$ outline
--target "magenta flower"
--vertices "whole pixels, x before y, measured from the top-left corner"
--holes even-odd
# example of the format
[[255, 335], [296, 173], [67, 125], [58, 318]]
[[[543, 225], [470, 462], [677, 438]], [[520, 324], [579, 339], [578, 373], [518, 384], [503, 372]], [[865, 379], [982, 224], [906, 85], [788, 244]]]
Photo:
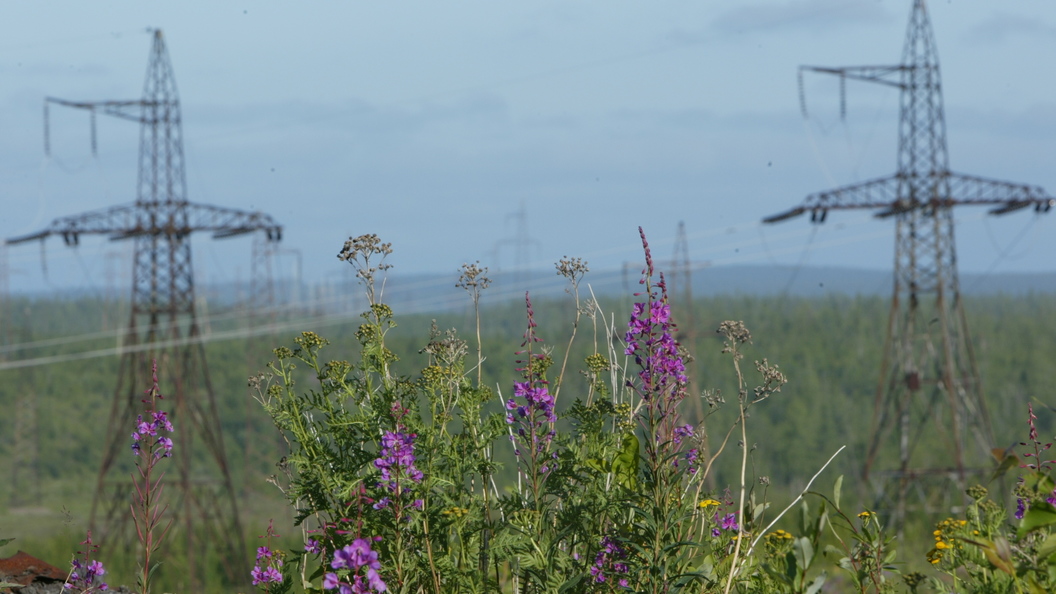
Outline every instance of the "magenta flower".
[[[602, 549], [596, 554], [594, 563], [590, 568], [589, 572], [594, 579], [595, 583], [605, 583], [612, 574], [624, 575], [628, 573], [629, 567], [624, 561], [628, 556], [627, 552], [616, 539], [605, 535], [601, 542]], [[620, 577], [617, 582], [622, 587], [626, 588], [628, 584], [626, 578]]]
[[401, 431], [393, 432], [387, 431], [383, 434], [381, 443], [382, 447], [381, 454], [373, 463], [375, 467], [381, 470], [382, 480], [379, 485], [393, 492], [399, 492], [401, 479], [404, 478], [413, 483], [421, 482], [424, 474], [413, 465], [416, 459], [414, 452], [414, 441], [417, 436], [416, 434], [408, 434]]
[[[335, 552], [331, 565], [332, 568], [347, 574], [343, 580], [337, 573], [327, 573], [324, 577], [323, 588], [327, 590], [338, 589], [342, 594], [346, 592], [353, 593], [386, 592], [387, 586], [378, 572], [381, 568], [377, 552], [372, 550], [368, 539], [358, 538], [352, 543]], [[365, 575], [361, 575], [359, 571], [364, 570]]]
[[99, 547], [92, 542], [90, 530], [85, 540], [79, 544], [85, 545], [85, 549], [79, 552], [83, 557], [71, 560], [72, 570], [63, 588], [83, 593], [91, 593], [110, 590], [108, 585], [100, 579], [106, 572], [102, 562], [90, 558], [97, 552]]

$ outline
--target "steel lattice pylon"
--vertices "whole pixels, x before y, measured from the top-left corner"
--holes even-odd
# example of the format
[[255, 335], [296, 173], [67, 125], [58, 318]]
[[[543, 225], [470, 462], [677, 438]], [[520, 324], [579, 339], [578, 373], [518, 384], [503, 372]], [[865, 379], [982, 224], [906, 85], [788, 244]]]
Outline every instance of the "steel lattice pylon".
[[[127, 475], [131, 429], [142, 409], [143, 390], [150, 387], [151, 362], [157, 360], [162, 394], [167, 398], [177, 432], [175, 453], [178, 481], [166, 480], [168, 497], [179, 497], [170, 509], [182, 530], [188, 567], [186, 591], [202, 591], [203, 556], [210, 551], [220, 554], [234, 584], [246, 582], [245, 544], [222, 435], [220, 420], [196, 320], [190, 237], [196, 231], [209, 231], [218, 239], [262, 230], [272, 242], [281, 239], [281, 227], [269, 215], [187, 202], [180, 106], [173, 72], [161, 30], [155, 30], [143, 95], [141, 100], [78, 102], [52, 98], [45, 99], [45, 117], [49, 103], [91, 111], [94, 149], [94, 116], [97, 111], [141, 124], [137, 195], [135, 203], [56, 219], [41, 232], [8, 240], [9, 245], [60, 234], [67, 245], [76, 246], [82, 234], [106, 235], [113, 240], [132, 239], [135, 243], [132, 282], [131, 314], [106, 436], [106, 443], [92, 504], [91, 523], [95, 532], [112, 535], [109, 542], [134, 540], [128, 511], [133, 491]], [[210, 473], [198, 467], [203, 460], [214, 467]], [[202, 445], [192, 447], [197, 437]]]
[[[810, 195], [801, 206], [763, 220], [770, 224], [810, 212], [812, 222], [823, 223], [829, 210], [874, 209], [877, 217], [895, 219], [894, 287], [881, 372], [874, 404], [874, 420], [863, 473], [867, 483], [873, 485], [878, 504], [888, 508], [894, 502], [895, 522], [903, 524], [910, 490], [920, 493], [924, 510], [937, 511], [938, 498], [951, 490], [937, 487], [936, 482], [964, 486], [967, 476], [980, 469], [993, 443], [989, 419], [969, 336], [959, 290], [952, 209], [960, 205], [988, 205], [995, 216], [1033, 206], [1036, 212], [1049, 212], [1055, 200], [1038, 187], [965, 175], [949, 171], [939, 63], [934, 38], [924, 0], [914, 0], [901, 65], [832, 68], [800, 67], [801, 101], [804, 70], [840, 76], [842, 93], [846, 79], [886, 84], [901, 90], [897, 171], [894, 175]], [[947, 450], [922, 452], [915, 445], [928, 431], [945, 430]], [[969, 439], [978, 446], [979, 457], [966, 449]], [[896, 455], [896, 468], [880, 468]], [[897, 426], [897, 444], [889, 436]]]

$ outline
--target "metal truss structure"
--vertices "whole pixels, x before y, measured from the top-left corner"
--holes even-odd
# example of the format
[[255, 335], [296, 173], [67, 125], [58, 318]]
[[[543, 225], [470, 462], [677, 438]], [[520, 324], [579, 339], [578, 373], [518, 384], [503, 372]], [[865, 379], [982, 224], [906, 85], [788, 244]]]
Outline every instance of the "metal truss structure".
[[178, 468], [176, 481], [166, 480], [166, 493], [178, 496], [178, 502], [170, 507], [186, 552], [186, 591], [201, 591], [205, 555], [220, 555], [233, 583], [243, 583], [248, 575], [245, 544], [216, 402], [209, 376], [195, 309], [195, 294], [190, 237], [196, 232], [209, 232], [215, 238], [227, 238], [260, 231], [271, 241], [281, 240], [282, 227], [266, 214], [187, 202], [180, 104], [174, 76], [162, 32], [155, 29], [142, 100], [82, 102], [51, 98], [45, 99], [45, 117], [49, 104], [88, 110], [92, 115], [92, 145], [95, 150], [95, 113], [102, 113], [141, 124], [137, 191], [135, 203], [55, 219], [43, 231], [7, 240], [8, 245], [60, 235], [68, 246], [77, 246], [81, 235], [101, 235], [113, 240], [135, 241], [130, 322], [124, 339], [117, 386], [106, 431], [104, 454], [93, 499], [91, 521], [95, 531], [113, 535], [112, 540], [134, 541], [129, 514], [129, 502], [134, 492], [128, 478], [129, 436], [142, 407], [143, 390], [150, 387], [151, 361], [157, 361], [162, 393], [170, 404], [177, 431], [174, 461]]
[[[808, 213], [813, 223], [824, 223], [830, 210], [874, 210], [876, 217], [895, 219], [894, 287], [880, 376], [874, 403], [874, 418], [863, 473], [878, 502], [894, 503], [894, 520], [901, 526], [910, 494], [919, 494], [920, 510], [938, 512], [951, 483], [963, 487], [967, 477], [980, 469], [988, 455], [993, 442], [987, 406], [982, 390], [960, 295], [954, 235], [953, 207], [975, 205], [990, 206], [989, 214], [1000, 215], [1031, 207], [1037, 213], [1048, 212], [1056, 202], [1042, 188], [950, 172], [949, 167], [938, 54], [924, 0], [914, 0], [900, 65], [828, 68], [805, 66], [800, 69], [801, 101], [803, 71], [840, 76], [842, 105], [846, 79], [889, 85], [901, 91], [897, 170], [893, 175], [809, 195], [801, 205], [763, 220], [770, 224]], [[947, 450], [922, 452], [916, 447], [922, 436], [942, 430]], [[980, 449], [967, 451], [970, 440]]]

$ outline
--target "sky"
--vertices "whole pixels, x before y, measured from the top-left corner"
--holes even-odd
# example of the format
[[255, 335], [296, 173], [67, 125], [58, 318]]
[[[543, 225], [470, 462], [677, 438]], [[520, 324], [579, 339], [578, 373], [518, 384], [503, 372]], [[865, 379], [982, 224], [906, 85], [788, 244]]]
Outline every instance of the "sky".
[[[804, 76], [805, 119], [799, 102], [798, 66], [897, 65], [911, 5], [909, 0], [739, 0], [463, 2], [146, 2], [138, 1], [8, 3], [0, 33], [0, 238], [44, 229], [53, 218], [134, 202], [139, 129], [133, 122], [98, 116], [98, 156], [90, 151], [88, 113], [53, 106], [50, 119], [51, 156], [43, 154], [43, 97], [77, 100], [139, 99], [154, 27], [163, 29], [180, 94], [189, 201], [268, 213], [284, 226], [279, 275], [300, 269], [306, 282], [320, 282], [347, 274], [336, 256], [346, 238], [372, 232], [393, 245], [393, 273], [451, 273], [476, 260], [494, 270], [545, 269], [564, 256], [585, 258], [593, 269], [615, 269], [642, 259], [637, 227], [643, 226], [659, 262], [673, 258], [679, 221], [684, 222], [690, 259], [702, 267], [776, 264], [892, 269], [894, 224], [857, 211], [831, 213], [824, 226], [802, 218], [764, 227], [760, 218], [792, 208], [814, 192], [895, 172], [899, 92], [885, 86], [847, 82], [847, 119], [840, 120], [838, 80], [814, 73]], [[928, 3], [942, 69], [950, 167], [957, 172], [1038, 185], [1056, 194], [1056, 95], [1050, 70], [1056, 59], [1056, 4], [1050, 0], [947, 0]], [[956, 210], [958, 261], [962, 272], [1050, 272], [1056, 270], [1056, 213], [987, 217], [985, 207]], [[6, 248], [9, 290], [105, 289], [128, 284], [131, 243], [86, 237], [75, 250], [53, 237], [44, 247], [24, 243]], [[197, 283], [249, 279], [251, 242], [247, 237], [217, 241], [204, 234], [193, 239]]]

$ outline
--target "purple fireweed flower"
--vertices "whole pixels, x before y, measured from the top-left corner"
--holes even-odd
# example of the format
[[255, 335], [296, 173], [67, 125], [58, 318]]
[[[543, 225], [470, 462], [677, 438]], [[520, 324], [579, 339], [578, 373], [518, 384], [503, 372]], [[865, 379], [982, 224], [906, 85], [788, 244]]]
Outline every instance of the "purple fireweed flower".
[[251, 572], [253, 580], [251, 585], [258, 585], [264, 583], [282, 583], [283, 577], [278, 568], [282, 566], [282, 560], [276, 560], [263, 568], [259, 564], [255, 566]]
[[252, 585], [265, 584], [264, 591], [271, 592], [270, 587], [266, 584], [283, 582], [284, 578], [281, 571], [283, 564], [283, 552], [277, 552], [271, 548], [271, 538], [280, 536], [274, 532], [273, 524], [270, 520], [265, 534], [257, 537], [265, 539], [267, 544], [257, 547], [256, 554], [256, 563], [251, 571]]
[[511, 439], [514, 443], [515, 455], [522, 460], [525, 453], [518, 444], [520, 440], [527, 449], [529, 472], [545, 474], [552, 471], [556, 464], [550, 463], [541, 466], [539, 460], [544, 456], [555, 436], [553, 425], [557, 419], [555, 409], [555, 399], [548, 391], [548, 384], [543, 375], [543, 367], [539, 362], [547, 356], [533, 351], [535, 343], [543, 341], [535, 335], [534, 312], [527, 292], [525, 297], [528, 321], [528, 326], [521, 345], [523, 349], [515, 354], [521, 357], [516, 362], [520, 365], [517, 369], [522, 375], [524, 381], [514, 383], [513, 397], [506, 402], [507, 413], [506, 420], [508, 424], [513, 425]]
[[322, 552], [322, 548], [320, 542], [317, 540], [310, 537], [305, 545], [305, 552], [314, 554], [318, 554]]
[[732, 531], [736, 531], [740, 529], [737, 523], [736, 516], [734, 513], [729, 513], [722, 518], [721, 524], [721, 528], [725, 530]]
[[[359, 593], [380, 592], [387, 592], [387, 586], [378, 572], [381, 567], [377, 552], [371, 549], [370, 540], [359, 538], [352, 543], [335, 552], [331, 567], [346, 574], [344, 579], [336, 573], [327, 573], [324, 577], [323, 588], [327, 590], [337, 589], [341, 592]], [[365, 577], [359, 573], [364, 570]]]
[[[149, 410], [147, 416], [148, 421], [144, 419], [144, 415], [138, 415], [135, 430], [131, 435], [133, 442], [131, 448], [134, 456], [139, 456], [144, 442], [149, 445], [145, 446], [152, 452], [155, 459], [163, 457], [171, 457], [173, 445], [172, 439], [160, 433], [171, 433], [175, 430], [164, 411]], [[151, 409], [155, 404], [151, 402]]]
[[423, 478], [423, 473], [415, 468], [414, 441], [417, 436], [399, 430], [395, 432], [387, 431], [383, 434], [381, 442], [382, 448], [380, 455], [374, 462], [374, 466], [380, 470], [382, 479], [379, 485], [393, 492], [400, 493], [401, 478], [414, 483], [420, 482]]
[[671, 319], [664, 280], [661, 273], [660, 282], [654, 287], [650, 282], [653, 271], [649, 249], [643, 231], [639, 228], [648, 265], [640, 282], [647, 286], [646, 301], [635, 303], [625, 336], [626, 354], [634, 357], [636, 363], [641, 369], [638, 374], [641, 384], [637, 387], [643, 400], [652, 401], [660, 398], [681, 400], [684, 396], [687, 380], [684, 363], [678, 351], [678, 344], [673, 338], [676, 328]]
[[382, 434], [380, 455], [372, 464], [381, 471], [381, 479], [376, 485], [392, 494], [381, 497], [371, 506], [376, 510], [391, 508], [397, 519], [408, 521], [412, 518], [404, 513], [406, 509], [421, 509], [422, 505], [413, 498], [413, 485], [422, 481], [425, 475], [415, 467], [414, 441], [418, 435], [406, 432], [406, 428], [398, 424], [396, 431], [386, 431]]
[[[594, 564], [588, 570], [596, 583], [605, 583], [611, 574], [628, 574], [629, 568], [624, 561], [627, 556], [627, 552], [616, 539], [605, 535], [601, 542], [601, 550], [596, 554]], [[621, 587], [627, 587], [627, 582], [625, 578], [621, 578], [617, 580]]]
[[681, 443], [682, 439], [694, 436], [694, 428], [691, 424], [688, 424], [675, 428], [674, 433], [674, 440], [676, 444]]
[[[652, 465], [681, 449], [683, 441], [695, 436], [694, 426], [679, 423], [678, 406], [685, 397], [688, 383], [685, 364], [676, 339], [677, 327], [674, 323], [663, 273], [659, 274], [659, 281], [654, 283], [654, 271], [650, 249], [643, 230], [639, 227], [646, 264], [640, 284], [645, 285], [645, 290], [637, 295], [642, 299], [634, 305], [624, 338], [626, 354], [632, 357], [638, 370], [626, 383], [640, 398], [644, 405], [636, 416], [649, 438], [646, 447], [646, 454]], [[677, 459], [671, 463], [677, 466]]]
[[1021, 498], [1017, 498], [1017, 508], [1015, 514], [1014, 514], [1016, 519], [1021, 520], [1023, 519], [1026, 509], [1025, 501]]
[[106, 572], [102, 563], [91, 558], [98, 550], [98, 546], [92, 542], [90, 530], [85, 540], [80, 543], [86, 547], [80, 552], [81, 558], [74, 558], [71, 562], [72, 569], [63, 589], [75, 590], [81, 593], [91, 593], [109, 590], [108, 585], [100, 579]]

